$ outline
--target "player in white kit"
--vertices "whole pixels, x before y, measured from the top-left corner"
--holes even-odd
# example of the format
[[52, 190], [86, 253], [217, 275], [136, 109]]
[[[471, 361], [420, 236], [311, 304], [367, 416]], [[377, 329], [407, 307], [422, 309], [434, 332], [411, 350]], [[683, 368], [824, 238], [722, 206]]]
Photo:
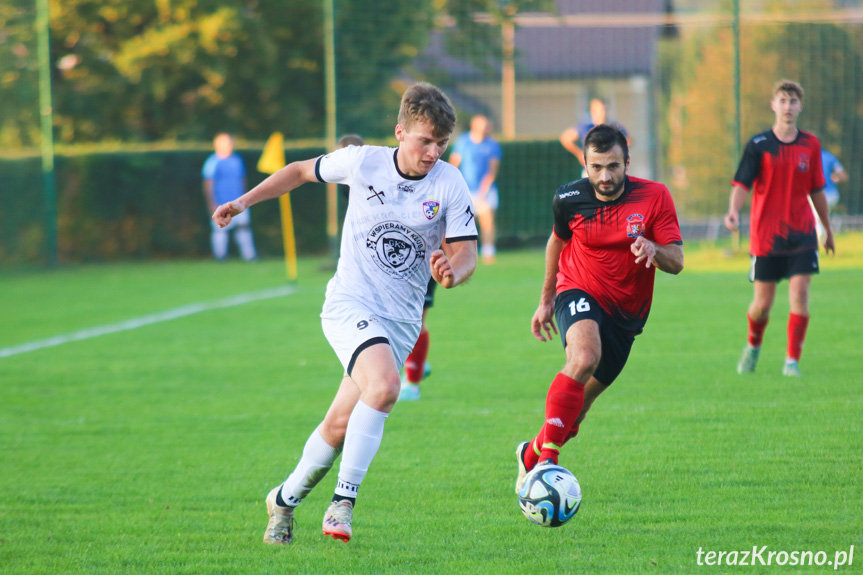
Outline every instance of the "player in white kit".
[[411, 86], [403, 95], [395, 133], [399, 147], [350, 146], [315, 159], [290, 164], [235, 201], [217, 207], [212, 219], [222, 227], [253, 204], [282, 195], [307, 182], [328, 182], [349, 185], [350, 195], [336, 274], [329, 282], [321, 318], [324, 332], [346, 372], [326, 416], [306, 442], [301, 459], [286, 481], [272, 490], [265, 500], [270, 518], [263, 540], [268, 543], [288, 543], [293, 540], [294, 510], [342, 454], [334, 497], [324, 516], [323, 533], [346, 542], [352, 537], [352, 518], [357, 491], [380, 445], [385, 420], [400, 394], [400, 370], [420, 334], [424, 295], [430, 276], [445, 288], [452, 288], [468, 279], [475, 269], [477, 256], [477, 232], [468, 188], [458, 169], [440, 160], [456, 124], [455, 112], [445, 93], [430, 84], [420, 83]]

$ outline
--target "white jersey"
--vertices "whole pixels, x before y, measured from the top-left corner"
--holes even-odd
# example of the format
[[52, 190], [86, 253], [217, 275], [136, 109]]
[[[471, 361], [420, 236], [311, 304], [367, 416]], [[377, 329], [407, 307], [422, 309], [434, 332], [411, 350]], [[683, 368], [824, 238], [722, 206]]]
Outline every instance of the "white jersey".
[[341, 243], [341, 252], [336, 273], [327, 286], [327, 301], [346, 298], [359, 301], [381, 317], [403, 322], [421, 322], [425, 291], [431, 275], [430, 254], [438, 248], [445, 237], [449, 242], [476, 240], [477, 230], [468, 189], [459, 169], [440, 160], [426, 176], [407, 176], [399, 171], [396, 161], [397, 148], [367, 146], [347, 146], [321, 157], [316, 162], [315, 170], [318, 181], [349, 185], [350, 194]]

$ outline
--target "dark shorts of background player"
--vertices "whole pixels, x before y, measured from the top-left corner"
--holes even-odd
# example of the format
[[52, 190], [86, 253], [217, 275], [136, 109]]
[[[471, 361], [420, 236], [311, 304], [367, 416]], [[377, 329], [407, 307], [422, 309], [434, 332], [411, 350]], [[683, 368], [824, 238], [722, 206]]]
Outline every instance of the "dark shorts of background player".
[[[592, 296], [582, 290], [573, 289], [564, 291], [556, 296], [555, 305], [557, 325], [565, 349], [566, 346], [566, 333], [571, 326], [579, 321], [590, 319], [598, 323], [602, 350], [599, 364], [593, 375], [602, 385], [609, 386], [619, 376], [626, 363], [634, 341], [634, 335], [619, 328], [613, 321], [610, 315], [603, 310]], [[584, 303], [589, 305], [589, 309], [584, 310]]]
[[423, 309], [427, 309], [433, 307], [435, 291], [437, 283], [434, 279], [430, 279], [428, 284], [426, 293], [424, 299]]
[[750, 281], [778, 282], [796, 275], [810, 275], [819, 273], [819, 258], [817, 249], [813, 249], [786, 255], [758, 256], [751, 256]]

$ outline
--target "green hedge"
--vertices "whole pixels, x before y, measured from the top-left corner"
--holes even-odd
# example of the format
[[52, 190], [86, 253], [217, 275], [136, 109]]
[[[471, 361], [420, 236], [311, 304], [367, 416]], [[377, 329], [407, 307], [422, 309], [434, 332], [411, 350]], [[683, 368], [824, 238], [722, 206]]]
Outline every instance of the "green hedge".
[[[173, 150], [169, 151], [124, 151], [61, 155], [56, 158], [58, 253], [60, 262], [74, 262], [145, 258], [209, 257], [209, 215], [202, 192], [200, 170], [210, 151]], [[499, 236], [503, 244], [545, 239], [551, 230], [551, 195], [559, 185], [577, 177], [577, 162], [554, 141], [504, 143], [499, 183], [501, 198], [498, 216]], [[17, 159], [0, 159], [0, 263], [41, 261], [45, 255], [45, 233], [40, 160], [37, 156]], [[325, 187], [310, 183], [292, 193], [298, 252], [303, 255], [327, 252]], [[283, 255], [278, 202], [267, 202], [251, 208], [256, 243], [263, 258]], [[249, 186], [254, 186], [267, 176], [254, 170], [261, 150], [238, 150], [247, 165]], [[286, 149], [287, 162], [314, 157], [324, 152], [322, 148]]]

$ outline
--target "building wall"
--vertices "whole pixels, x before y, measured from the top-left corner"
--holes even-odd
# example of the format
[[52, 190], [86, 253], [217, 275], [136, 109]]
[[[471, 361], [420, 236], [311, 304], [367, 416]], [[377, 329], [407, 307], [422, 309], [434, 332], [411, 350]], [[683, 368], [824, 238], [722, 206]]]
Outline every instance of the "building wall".
[[[654, 179], [652, 166], [653, 142], [648, 77], [638, 75], [627, 78], [516, 82], [516, 139], [557, 139], [563, 130], [588, 118], [588, 105], [591, 98], [599, 97], [607, 103], [609, 120], [618, 122], [624, 126], [631, 141], [631, 160], [629, 173], [635, 176]], [[494, 125], [493, 131], [499, 135], [501, 125], [502, 101], [500, 83], [459, 83], [457, 90], [482, 103], [490, 111]], [[578, 164], [573, 157], [574, 171]]]

